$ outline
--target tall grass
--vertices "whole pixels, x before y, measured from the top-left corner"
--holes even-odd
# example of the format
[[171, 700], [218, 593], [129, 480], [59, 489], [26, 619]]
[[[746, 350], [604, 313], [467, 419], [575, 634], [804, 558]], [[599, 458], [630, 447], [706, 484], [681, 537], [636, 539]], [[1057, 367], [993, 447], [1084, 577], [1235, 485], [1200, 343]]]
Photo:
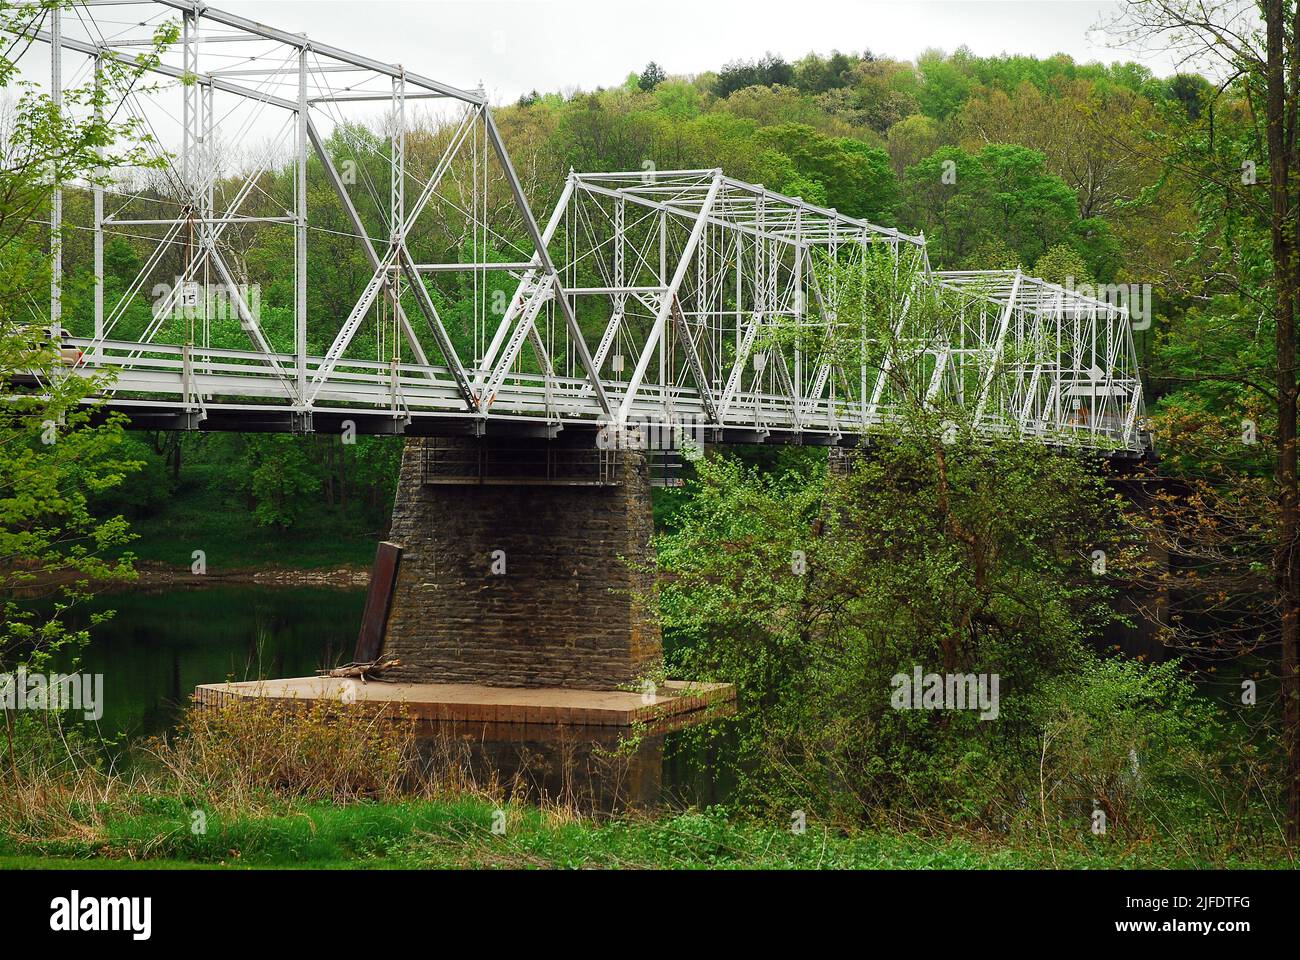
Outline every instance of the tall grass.
[[[527, 762], [505, 783], [472, 761], [470, 746], [459, 737], [421, 738], [419, 724], [397, 711], [373, 713], [336, 703], [286, 706], [253, 699], [219, 709], [191, 709], [175, 734], [139, 745], [129, 766], [115, 767], [95, 743], [60, 725], [55, 717], [23, 717], [0, 748], [0, 865], [36, 865], [46, 858], [268, 866], [381, 865], [460, 867], [933, 867], [948, 868], [1021, 867], [1284, 866], [1269, 850], [1243, 851], [1227, 860], [1208, 861], [1196, 851], [1117, 844], [1087, 836], [1063, 848], [902, 824], [846, 831], [810, 812], [806, 834], [793, 832], [785, 812], [736, 817], [720, 809], [648, 816], [630, 812], [600, 824], [582, 806], [582, 791], [566, 774], [581, 775], [579, 760], [568, 764], [558, 794], [536, 802], [517, 802], [531, 790]], [[616, 752], [596, 751], [592, 758], [605, 778], [626, 777]]]
[[[147, 858], [176, 845], [177, 835], [192, 826], [282, 817], [304, 808], [346, 808], [364, 804], [395, 805], [435, 801], [464, 802], [498, 810], [523, 797], [553, 825], [577, 822], [589, 816], [591, 771], [580, 771], [562, 742], [559, 749], [562, 777], [553, 795], [538, 790], [535, 759], [526, 758], [506, 780], [488, 765], [475, 762], [471, 743], [447, 730], [433, 734], [397, 707], [367, 710], [327, 700], [293, 705], [249, 698], [217, 708], [196, 705], [187, 710], [174, 733], [139, 743], [128, 752], [129, 762], [118, 764], [119, 751], [106, 751], [55, 715], [22, 717], [11, 725], [11, 745], [0, 760], [0, 852], [91, 853]], [[598, 755], [599, 775], [617, 783], [627, 778], [627, 758], [616, 753]]]

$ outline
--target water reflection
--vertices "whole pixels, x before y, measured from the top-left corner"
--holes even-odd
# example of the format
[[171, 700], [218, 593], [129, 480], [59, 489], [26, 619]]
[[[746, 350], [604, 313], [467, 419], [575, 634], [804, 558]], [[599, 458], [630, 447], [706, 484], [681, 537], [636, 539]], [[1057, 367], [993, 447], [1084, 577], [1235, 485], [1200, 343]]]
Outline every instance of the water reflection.
[[656, 808], [703, 806], [723, 800], [731, 785], [716, 775], [718, 751], [729, 741], [724, 735], [715, 742], [694, 729], [640, 734], [626, 727], [466, 722], [428, 722], [420, 724], [418, 750], [425, 767], [420, 773], [446, 776], [450, 771], [467, 776], [468, 785], [488, 789], [507, 798], [542, 804], [557, 804], [593, 815]]
[[[364, 592], [352, 590], [308, 589], [224, 586], [200, 589], [141, 590], [99, 596], [72, 611], [67, 619], [75, 627], [89, 626], [92, 612], [114, 610], [113, 618], [91, 629], [91, 643], [80, 655], [80, 671], [105, 675], [105, 710], [100, 726], [104, 736], [152, 736], [172, 729], [199, 683], [312, 675], [319, 668], [350, 659], [364, 603]], [[71, 652], [55, 665], [59, 669], [70, 670]]]

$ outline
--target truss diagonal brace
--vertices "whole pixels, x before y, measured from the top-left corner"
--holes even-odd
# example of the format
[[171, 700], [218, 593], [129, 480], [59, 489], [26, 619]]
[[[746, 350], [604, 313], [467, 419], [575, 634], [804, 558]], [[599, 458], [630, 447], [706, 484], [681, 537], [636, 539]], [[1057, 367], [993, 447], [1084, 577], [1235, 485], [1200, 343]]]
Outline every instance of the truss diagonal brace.
[[972, 422], [973, 428], [979, 428], [996, 373], [1004, 352], [1006, 336], [1014, 309], [1022, 277], [1021, 271], [1017, 269], [1015, 277], [1010, 289], [1006, 305], [1000, 318], [998, 331], [990, 360], [989, 366], [983, 378]]
[[[832, 362], [824, 357], [819, 363], [812, 387], [803, 398], [803, 414], [808, 415], [820, 401], [831, 372]], [[809, 286], [817, 303], [819, 311], [825, 320], [828, 345], [834, 336], [834, 326], [837, 321], [837, 314], [829, 308], [825, 300], [815, 271], [810, 261], [808, 265]]]
[[717, 409], [709, 385], [708, 378], [698, 353], [695, 343], [680, 307], [680, 303], [674, 294], [671, 303], [671, 315], [680, 341], [684, 346], [689, 364], [699, 392], [700, 399], [712, 424], [721, 426]]
[[720, 418], [725, 418], [736, 395], [742, 389], [744, 373], [759, 329], [766, 319], [763, 311], [755, 311], [746, 328], [725, 388], [720, 406]]
[[581, 363], [589, 379], [602, 412], [608, 416], [611, 412], [609, 401], [571, 304], [560, 285], [557, 271], [548, 251], [546, 243], [533, 215], [490, 110], [484, 105], [482, 112], [485, 128], [493, 146], [535, 247], [541, 267], [551, 278], [553, 292]]
[[869, 403], [864, 412], [863, 422], [865, 426], [875, 424], [878, 409], [894, 365], [894, 359], [898, 352], [911, 303], [911, 293], [909, 293], [902, 304], [898, 320], [893, 328], [893, 342], [888, 345], [877, 376]]
[[549, 379], [552, 368], [550, 362], [534, 326], [537, 316], [545, 302], [554, 292], [556, 285], [553, 277], [544, 277], [541, 282], [532, 286], [526, 293], [523, 304], [519, 310], [519, 319], [493, 367], [490, 375], [479, 387], [479, 412], [487, 413], [518, 354], [526, 337], [531, 339], [543, 360], [543, 372]]
[[[395, 265], [401, 253], [405, 253], [405, 242], [412, 225], [418, 218], [441, 182], [453, 158], [471, 127], [473, 119], [472, 114], [467, 116], [446, 148], [438, 165], [425, 185], [404, 226], [395, 232], [388, 249], [326, 354], [312, 379], [315, 389], [307, 403], [313, 402], [347, 348], [382, 287], [389, 282], [387, 271]], [[444, 357], [454, 372], [460, 362], [454, 351]]]
[[[495, 368], [497, 355], [516, 321], [520, 311], [527, 300], [527, 296], [514, 296], [511, 300], [487, 348], [477, 364], [478, 368], [474, 380], [475, 387], [481, 387], [484, 381], [484, 370], [491, 372]], [[574, 191], [574, 179], [571, 174], [567, 180], [558, 203], [542, 235], [543, 243], [550, 244]], [[526, 290], [536, 285], [538, 267], [532, 267], [525, 271], [520, 278], [516, 293], [521, 295]], [[598, 359], [595, 364], [598, 370], [602, 364]]]
[[625, 395], [619, 409], [619, 421], [625, 422], [630, 412], [638, 390], [644, 378], [651, 358], [662, 337], [669, 313], [689, 267], [723, 183], [722, 170], [716, 170], [710, 187], [699, 209], [690, 235], [682, 250], [678, 264], [668, 288], [663, 295], [663, 299], [654, 324], [643, 347], [636, 366], [628, 382]]
[[802, 431], [803, 425], [799, 412], [799, 404], [795, 392], [794, 385], [784, 352], [778, 345], [770, 352], [774, 352], [778, 362], [774, 366], [774, 373], [789, 400], [791, 416], [795, 430]]
[[[372, 241], [366, 232], [360, 217], [314, 124], [308, 118], [307, 131], [312, 144], [353, 228], [362, 244], [372, 271], [378, 271], [382, 263]], [[395, 300], [394, 305], [396, 313], [416, 362], [423, 367], [429, 367], [429, 361], [401, 304]]]
[[402, 269], [406, 275], [417, 302], [431, 327], [437, 342], [456, 382], [458, 391], [470, 410], [477, 410], [477, 404], [467, 375], [446, 329], [403, 241], [399, 246], [398, 253]]
[[[294, 398], [296, 392], [287, 371], [282, 367], [278, 359], [239, 290], [224, 260], [216, 250], [215, 246], [209, 246], [208, 255], [217, 268], [240, 317], [254, 343], [267, 357], [290, 397]], [[301, 403], [305, 402], [305, 398], [297, 396], [297, 402]]]

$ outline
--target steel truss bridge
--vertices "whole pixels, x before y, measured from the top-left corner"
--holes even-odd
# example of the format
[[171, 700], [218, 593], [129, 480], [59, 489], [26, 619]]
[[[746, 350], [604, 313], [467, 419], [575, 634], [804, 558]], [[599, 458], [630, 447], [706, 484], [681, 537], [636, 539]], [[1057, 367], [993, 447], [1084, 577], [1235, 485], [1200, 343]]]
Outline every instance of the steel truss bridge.
[[[117, 109], [156, 135], [162, 172], [117, 171], [109, 184], [64, 184], [54, 194], [51, 241], [55, 264], [47, 318], [82, 355], [63, 375], [111, 376], [99, 397], [140, 426], [177, 429], [338, 430], [350, 422], [359, 433], [555, 435], [559, 429], [613, 424], [689, 425], [716, 441], [852, 444], [930, 416], [957, 430], [1129, 456], [1145, 453], [1143, 394], [1128, 317], [1120, 307], [1017, 272], [932, 270], [923, 240], [705, 170], [571, 173], [546, 224], [535, 220], [485, 95], [188, 0], [90, 0], [69, 10], [34, 11], [28, 35], [48, 46], [52, 95], [134, 57], [164, 22], [176, 22], [180, 36], [149, 68], [153, 81], [123, 95]], [[311, 245], [342, 240], [359, 249], [365, 269], [323, 308], [308, 264]], [[95, 290], [85, 315], [65, 315], [63, 281], [75, 231], [88, 235]], [[145, 251], [130, 282], [105, 277], [106, 247], [117, 239]], [[252, 261], [253, 241], [283, 249], [286, 277]], [[90, 220], [73, 224], [64, 203], [74, 190]], [[258, 297], [261, 287], [280, 290], [274, 319]], [[255, 141], [262, 149], [232, 158], [231, 152]]]

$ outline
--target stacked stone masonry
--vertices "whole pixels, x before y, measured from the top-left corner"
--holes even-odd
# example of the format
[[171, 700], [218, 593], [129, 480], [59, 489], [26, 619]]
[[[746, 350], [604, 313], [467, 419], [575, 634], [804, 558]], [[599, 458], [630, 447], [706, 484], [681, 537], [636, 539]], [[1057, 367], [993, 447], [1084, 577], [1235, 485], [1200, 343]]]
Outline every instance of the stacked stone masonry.
[[[662, 658], [660, 630], [644, 602], [654, 591], [653, 572], [637, 567], [651, 563], [653, 523], [648, 468], [643, 453], [620, 451], [613, 485], [512, 485], [425, 483], [426, 444], [464, 444], [470, 462], [477, 444], [517, 445], [525, 442], [504, 438], [415, 439], [406, 442], [389, 538], [404, 550], [383, 649], [403, 662], [389, 674], [394, 680], [608, 690], [633, 686], [656, 669]], [[594, 444], [591, 433], [550, 444]]]

